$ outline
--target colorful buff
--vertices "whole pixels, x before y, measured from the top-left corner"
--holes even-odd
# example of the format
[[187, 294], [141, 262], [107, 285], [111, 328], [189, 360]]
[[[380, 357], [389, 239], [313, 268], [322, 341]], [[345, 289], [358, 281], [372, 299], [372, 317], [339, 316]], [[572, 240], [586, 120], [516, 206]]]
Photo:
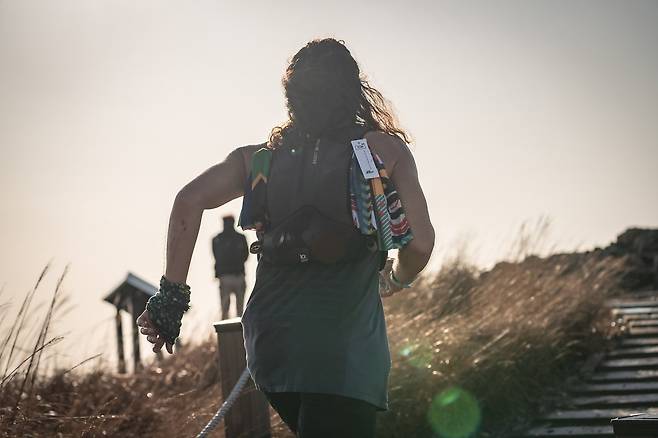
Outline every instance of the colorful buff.
[[380, 176], [368, 180], [364, 176], [353, 153], [350, 171], [350, 192], [353, 222], [358, 229], [365, 235], [372, 235], [377, 234], [379, 250], [384, 251], [402, 248], [411, 240], [413, 236], [398, 194], [388, 176], [383, 162], [377, 154], [371, 152]]
[[[377, 154], [371, 152], [373, 159], [378, 170], [379, 176], [368, 180], [363, 175], [355, 155], [353, 153], [350, 169], [350, 198], [352, 218], [356, 228], [364, 235], [376, 235], [380, 252], [401, 248], [414, 238], [411, 230], [398, 194], [388, 176], [383, 162]], [[245, 230], [250, 229], [263, 232], [268, 220], [267, 216], [266, 187], [268, 180], [272, 154], [272, 150], [265, 147], [255, 152], [252, 158], [250, 174], [246, 182], [242, 208], [239, 221], [239, 225]]]

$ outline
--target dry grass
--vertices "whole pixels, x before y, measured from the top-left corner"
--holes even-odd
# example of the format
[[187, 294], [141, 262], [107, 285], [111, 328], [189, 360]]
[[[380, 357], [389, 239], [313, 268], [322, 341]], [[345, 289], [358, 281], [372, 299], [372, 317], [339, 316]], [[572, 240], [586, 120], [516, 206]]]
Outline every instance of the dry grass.
[[[510, 436], [511, 429], [521, 425], [533, 416], [540, 405], [538, 398], [543, 395], [542, 405], [551, 399], [550, 388], [558, 388], [567, 374], [574, 371], [574, 364], [591, 350], [599, 348], [604, 340], [603, 299], [619, 292], [618, 281], [626, 261], [593, 253], [556, 255], [546, 258], [530, 257], [520, 263], [500, 263], [492, 271], [479, 275], [473, 267], [457, 258], [434, 277], [428, 277], [406, 295], [396, 296], [385, 302], [393, 366], [390, 382], [390, 411], [380, 417], [378, 437], [432, 437], [432, 431], [427, 418], [432, 400], [443, 391], [451, 387], [461, 388], [475, 397], [481, 411], [482, 420], [478, 436]], [[433, 416], [441, 414], [433, 409]]]
[[195, 435], [212, 415], [220, 399], [218, 376], [216, 341], [211, 339], [203, 343], [164, 360], [161, 366], [153, 365], [136, 375], [118, 375], [108, 371], [104, 365], [91, 372], [80, 373], [63, 371], [36, 380], [34, 390], [31, 397], [22, 396], [19, 410], [13, 410], [14, 401], [19, 397], [19, 384], [9, 384], [0, 396], [0, 428], [5, 436], [27, 436], [40, 437], [63, 436], [102, 436], [131, 437], [154, 436], [159, 437]]
[[[25, 296], [12, 322], [3, 321], [0, 333], [0, 369], [2, 376], [0, 387], [0, 437], [102, 437], [145, 437], [195, 436], [212, 416], [221, 399], [220, 393], [216, 338], [212, 337], [199, 344], [178, 350], [176, 355], [153, 361], [136, 375], [117, 375], [107, 365], [98, 360], [92, 371], [79, 371], [79, 364], [67, 369], [47, 370], [41, 358], [42, 353], [62, 338], [58, 336], [48, 337], [52, 321], [66, 314], [66, 300], [62, 295], [61, 286], [67, 270], [60, 277], [54, 292], [45, 309], [31, 305], [49, 269], [46, 265], [33, 287]], [[3, 316], [8, 313], [9, 303], [1, 303], [0, 310]], [[214, 436], [222, 436], [221, 427]]]
[[[619, 292], [617, 280], [625, 268], [626, 258], [605, 257], [597, 253], [556, 255], [548, 258], [529, 257], [520, 263], [501, 263], [490, 272], [482, 273], [459, 258], [446, 263], [440, 272], [427, 276], [412, 290], [386, 300], [385, 305], [393, 365], [390, 381], [390, 411], [379, 416], [378, 437], [435, 437], [427, 417], [433, 398], [446, 389], [457, 386], [473, 395], [481, 411], [482, 420], [478, 436], [509, 436], [512, 428], [521, 425], [554, 397], [559, 397], [560, 381], [589, 350], [597, 348], [604, 339], [602, 300]], [[20, 367], [5, 369], [0, 397], [0, 426], [3, 436], [194, 436], [217, 409], [220, 398], [215, 340], [211, 339], [148, 367], [137, 376], [118, 376], [102, 366], [92, 372], [80, 373], [76, 370], [62, 370], [46, 376], [40, 372], [40, 354], [54, 338], [49, 337], [49, 324], [58, 306], [58, 291], [54, 295], [31, 352], [22, 357], [16, 348], [26, 327], [26, 317], [34, 291], [29, 292], [15, 322], [6, 334], [1, 334], [0, 364], [25, 362]], [[280, 423], [274, 427], [274, 437], [291, 436]]]

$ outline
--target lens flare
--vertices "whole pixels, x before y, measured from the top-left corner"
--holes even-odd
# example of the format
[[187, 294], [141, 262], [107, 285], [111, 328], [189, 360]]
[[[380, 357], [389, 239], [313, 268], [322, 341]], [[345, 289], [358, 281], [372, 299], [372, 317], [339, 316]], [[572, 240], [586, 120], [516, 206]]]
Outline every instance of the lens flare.
[[430, 368], [432, 362], [433, 354], [431, 346], [420, 343], [416, 344], [410, 344], [405, 346], [399, 350], [399, 354], [404, 357], [407, 363], [417, 368]]
[[465, 390], [457, 387], [452, 387], [443, 391], [434, 397], [427, 414], [427, 418], [434, 432], [441, 438], [467, 438], [475, 436], [481, 421], [481, 414], [478, 402], [475, 397]]

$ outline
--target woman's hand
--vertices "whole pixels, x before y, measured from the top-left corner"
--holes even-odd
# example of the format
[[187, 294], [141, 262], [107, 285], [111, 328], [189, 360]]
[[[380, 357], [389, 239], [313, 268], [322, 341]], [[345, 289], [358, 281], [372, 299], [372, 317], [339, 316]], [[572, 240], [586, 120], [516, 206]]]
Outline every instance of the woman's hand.
[[389, 297], [403, 289], [392, 283], [390, 280], [393, 264], [394, 259], [388, 258], [384, 267], [379, 273], [379, 288], [380, 296], [384, 298]]
[[154, 344], [152, 351], [156, 353], [162, 350], [163, 345], [166, 346], [166, 350], [171, 354], [173, 354], [173, 344], [164, 341], [157, 329], [151, 321], [147, 310], [145, 310], [138, 318], [136, 322], [139, 327], [141, 327], [140, 332], [145, 335], [148, 342]]

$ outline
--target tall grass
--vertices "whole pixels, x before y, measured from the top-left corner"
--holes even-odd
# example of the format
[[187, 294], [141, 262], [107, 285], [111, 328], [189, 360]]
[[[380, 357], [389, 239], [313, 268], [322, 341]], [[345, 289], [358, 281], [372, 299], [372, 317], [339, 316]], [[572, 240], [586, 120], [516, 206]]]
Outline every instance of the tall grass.
[[[12, 362], [13, 356], [16, 350], [18, 341], [21, 337], [27, 315], [31, 305], [33, 297], [51, 265], [47, 264], [42, 271], [37, 280], [33, 288], [27, 292], [23, 300], [20, 308], [15, 318], [14, 324], [11, 324], [9, 330], [0, 347], [0, 367], [4, 358], [5, 363], [1, 382], [3, 383], [14, 374], [8, 374], [8, 369]], [[3, 303], [5, 308], [9, 308], [11, 303]]]
[[[68, 266], [58, 279], [55, 288], [44, 307], [33, 305], [51, 266], [45, 266], [33, 288], [27, 292], [12, 322], [3, 324], [0, 333], [0, 366], [3, 371], [0, 383], [0, 436], [14, 437], [87, 436], [178, 436], [200, 430], [205, 417], [187, 411], [192, 409], [200, 414], [208, 416], [219, 400], [218, 369], [216, 339], [208, 340], [191, 351], [169, 358], [163, 366], [154, 360], [144, 372], [133, 375], [115, 375], [98, 355], [88, 358], [73, 366], [63, 369], [47, 368], [45, 353], [64, 337], [51, 334], [53, 321], [67, 314], [67, 299], [62, 293], [62, 285], [68, 271]], [[77, 372], [83, 364], [97, 360], [97, 366], [90, 371]], [[10, 303], [4, 303], [0, 310], [8, 308]], [[181, 416], [188, 418], [181, 422]]]
[[[30, 350], [20, 347], [20, 343], [29, 342], [30, 337], [23, 334], [30, 319], [33, 299], [49, 269], [49, 264], [44, 267], [33, 288], [27, 292], [15, 317], [14, 323], [10, 325], [8, 332], [0, 346], [0, 366], [4, 362], [2, 377], [0, 381], [0, 406], [12, 408], [7, 412], [3, 411], [2, 422], [8, 424], [21, 424], [17, 417], [30, 418], [32, 404], [22, 402], [32, 400], [32, 394], [40, 374], [41, 359], [43, 352], [63, 339], [61, 336], [49, 337], [49, 330], [58, 304], [58, 300], [61, 294], [61, 286], [68, 270], [66, 267], [59, 279], [40, 326], [38, 334]], [[16, 359], [15, 355], [24, 351], [24, 357]], [[17, 431], [19, 435], [23, 430], [19, 427]]]
[[552, 219], [549, 216], [543, 215], [534, 220], [527, 220], [522, 222], [515, 237], [512, 241], [511, 245], [508, 251], [507, 259], [513, 262], [520, 262], [530, 256], [550, 253], [554, 253], [554, 246], [550, 246], [550, 235]]
[[[384, 301], [393, 366], [389, 386], [390, 411], [378, 415], [378, 437], [427, 437], [450, 436], [446, 431], [470, 427], [475, 437], [508, 437], [561, 394], [563, 380], [591, 350], [599, 348], [607, 335], [602, 303], [605, 298], [620, 293], [618, 280], [627, 267], [628, 259], [609, 257], [600, 252], [563, 254], [542, 258], [533, 255], [518, 263], [504, 262], [484, 273], [459, 255], [447, 261], [439, 271], [424, 276], [415, 287]], [[0, 399], [0, 430], [7, 436], [192, 436], [202, 428], [220, 402], [216, 340], [212, 337], [198, 345], [187, 345], [183, 353], [150, 363], [137, 375], [116, 375], [100, 362], [96, 369], [82, 373], [75, 367], [43, 375], [41, 354], [59, 339], [49, 328], [63, 300], [58, 285], [35, 333], [36, 339], [26, 353], [21, 350], [34, 294], [47, 270], [48, 266], [25, 298], [14, 323], [1, 338], [3, 362], [12, 357], [12, 365], [7, 368], [5, 361]], [[277, 417], [273, 415], [274, 437], [292, 437]]]
[[[489, 272], [480, 272], [463, 260], [455, 259], [436, 274], [428, 276], [405, 295], [397, 295], [385, 302], [393, 367], [390, 379], [390, 411], [380, 417], [378, 437], [412, 436], [417, 437], [450, 436], [448, 429], [459, 426], [441, 422], [442, 409], [455, 419], [464, 414], [460, 428], [472, 426], [479, 436], [511, 437], [512, 430], [532, 418], [551, 396], [558, 397], [565, 376], [574, 372], [577, 363], [605, 341], [605, 298], [620, 293], [619, 281], [627, 260], [592, 254], [565, 254], [542, 258], [532, 256], [519, 263], [500, 263]], [[468, 407], [444, 403], [448, 394], [459, 395]]]

